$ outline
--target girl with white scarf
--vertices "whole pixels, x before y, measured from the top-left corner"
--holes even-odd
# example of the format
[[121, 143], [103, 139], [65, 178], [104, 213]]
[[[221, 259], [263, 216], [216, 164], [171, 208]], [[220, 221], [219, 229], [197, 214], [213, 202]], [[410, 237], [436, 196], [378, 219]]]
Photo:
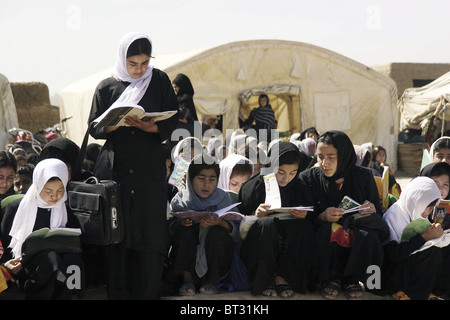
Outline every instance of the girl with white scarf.
[[429, 225], [425, 232], [421, 231], [405, 241], [403, 233], [406, 227], [413, 221], [420, 219], [426, 220], [440, 200], [441, 194], [435, 182], [428, 177], [421, 176], [411, 180], [401, 194], [397, 202], [392, 205], [384, 215], [383, 218], [389, 227], [390, 236], [384, 246], [385, 258], [383, 265], [382, 288], [387, 293], [392, 294], [395, 299], [402, 300], [414, 299], [419, 300], [433, 299], [432, 290], [438, 289], [444, 292], [450, 292], [450, 278], [447, 271], [450, 266], [450, 250], [449, 246], [442, 248], [431, 246], [425, 250], [417, 251], [429, 240], [442, 236], [443, 230], [441, 225], [433, 223]]
[[[125, 231], [123, 240], [120, 244], [112, 246], [109, 251], [108, 298], [115, 299], [159, 299], [164, 262], [168, 247], [167, 216], [167, 203], [165, 155], [160, 143], [170, 139], [178, 121], [178, 115], [156, 123], [153, 119], [144, 122], [137, 117], [126, 117], [126, 126], [91, 127], [90, 134], [94, 139], [106, 139], [98, 158], [94, 174], [101, 179], [113, 179], [120, 184], [121, 197]], [[131, 32], [124, 35], [120, 41], [117, 55], [114, 75], [101, 81], [95, 91], [88, 123], [92, 123], [105, 112], [116, 105], [138, 104], [147, 112], [177, 111], [178, 107], [177, 99], [170, 80], [166, 73], [152, 66], [152, 43], [148, 35], [137, 32]]]
[[[72, 293], [65, 285], [56, 285], [57, 281], [64, 282], [67, 277], [67, 266], [72, 265], [78, 265], [82, 269], [82, 263], [79, 253], [81, 251], [79, 237], [72, 238], [73, 242], [67, 248], [67, 252], [56, 251], [43, 240], [41, 244], [42, 250], [28, 254], [26, 250], [22, 253], [23, 246], [28, 236], [34, 231], [44, 228], [52, 230], [56, 228], [72, 228], [80, 233], [79, 223], [66, 204], [67, 196], [66, 188], [68, 181], [68, 169], [65, 163], [58, 159], [50, 158], [40, 161], [36, 166], [33, 173], [33, 182], [24, 197], [10, 202], [5, 208], [4, 224], [1, 231], [6, 232], [6, 226], [12, 219], [12, 225], [9, 232], [10, 238], [9, 247], [14, 258], [20, 258], [24, 267], [18, 277], [25, 281], [25, 291], [30, 299], [35, 298], [43, 299], [64, 298], [70, 297]], [[41, 280], [27, 281], [32, 278]]]
[[224, 159], [219, 163], [220, 169], [220, 175], [218, 183], [218, 188], [236, 194], [236, 201], [237, 199], [237, 195], [243, 183], [245, 183], [253, 174], [253, 170], [254, 166], [252, 162], [244, 156], [237, 154], [230, 154]]
[[[45, 208], [50, 210], [50, 229], [66, 226], [67, 220], [67, 211], [65, 202], [68, 194], [64, 191], [68, 181], [68, 172], [67, 165], [58, 159], [47, 159], [38, 163], [33, 173], [33, 183], [20, 203], [10, 232], [12, 238], [10, 245], [15, 258], [20, 257], [22, 253], [21, 251], [24, 240], [33, 230], [37, 215], [37, 208]], [[56, 177], [61, 181], [61, 187], [63, 187], [63, 193], [59, 192], [54, 198], [59, 200], [48, 203], [44, 200], [45, 194], [44, 188], [50, 179]]]

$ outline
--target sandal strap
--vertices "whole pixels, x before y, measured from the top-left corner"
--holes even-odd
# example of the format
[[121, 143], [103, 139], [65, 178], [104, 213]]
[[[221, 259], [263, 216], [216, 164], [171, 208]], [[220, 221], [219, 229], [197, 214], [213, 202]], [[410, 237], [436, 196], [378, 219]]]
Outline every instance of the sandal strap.
[[340, 281], [336, 280], [338, 281], [329, 281], [322, 284], [322, 289], [329, 289], [333, 290], [340, 291], [341, 289]]
[[[325, 298], [329, 298], [329, 299], [333, 298], [333, 299], [337, 297], [341, 291], [341, 284], [339, 280], [331, 280], [333, 281], [329, 281], [322, 283], [322, 294]], [[333, 290], [337, 292], [336, 295], [331, 294], [331, 293]]]
[[[364, 293], [364, 286], [359, 282], [355, 282], [353, 283], [349, 283], [344, 286], [344, 290], [346, 295], [348, 299], [355, 300], [361, 299], [361, 298]], [[351, 295], [355, 293], [361, 293], [361, 296], [353, 296]]]
[[279, 285], [275, 285], [275, 289], [277, 293], [278, 297], [279, 295], [280, 297], [282, 292], [290, 290], [293, 291], [292, 287], [288, 284], [277, 284]]

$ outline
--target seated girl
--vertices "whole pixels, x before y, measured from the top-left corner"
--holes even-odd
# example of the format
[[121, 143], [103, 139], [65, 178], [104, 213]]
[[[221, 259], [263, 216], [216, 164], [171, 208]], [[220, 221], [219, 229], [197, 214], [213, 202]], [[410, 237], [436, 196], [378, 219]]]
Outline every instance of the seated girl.
[[[230, 271], [235, 242], [240, 242], [239, 231], [234, 222], [222, 219], [214, 220], [208, 220], [202, 219], [199, 223], [187, 218], [176, 218], [170, 227], [172, 249], [169, 256], [173, 262], [173, 272], [183, 278], [183, 283], [178, 292], [182, 295], [193, 295], [196, 291], [196, 286], [200, 286], [200, 293], [209, 294], [217, 294], [217, 286], [220, 282]], [[172, 200], [170, 205], [172, 212], [181, 212], [193, 210], [199, 212], [214, 212], [232, 204], [232, 200], [229, 194], [221, 189], [217, 188], [217, 184], [221, 169], [211, 156], [204, 153], [194, 157], [189, 166], [186, 179], [186, 189], [179, 191]]]
[[[83, 263], [80, 257], [81, 247], [78, 236], [72, 237], [69, 242], [63, 241], [68, 244], [67, 251], [61, 250], [56, 251], [52, 245], [47, 242], [43, 241], [39, 250], [31, 253], [24, 249], [23, 245], [27, 243], [27, 238], [32, 232], [45, 228], [53, 229], [62, 227], [79, 229], [79, 223], [66, 203], [67, 196], [66, 187], [69, 175], [67, 165], [58, 159], [47, 159], [39, 162], [33, 173], [33, 182], [25, 196], [9, 203], [5, 208], [4, 218], [2, 222], [2, 234], [11, 236], [2, 239], [3, 244], [9, 248], [4, 252], [8, 260], [11, 256], [15, 259], [20, 258], [23, 268], [17, 276], [24, 289], [27, 299], [70, 299], [73, 292], [65, 282], [72, 273], [68, 273], [68, 266], [79, 266], [81, 286], [75, 289], [83, 289]], [[62, 244], [61, 240], [53, 240], [57, 243]]]
[[[425, 176], [431, 178], [435, 182], [439, 189], [441, 194], [441, 200], [449, 200], [450, 196], [449, 192], [450, 184], [450, 165], [446, 162], [433, 162], [424, 167], [420, 172], [420, 176]], [[436, 222], [440, 221], [444, 229], [446, 229], [450, 227], [448, 219], [445, 219], [446, 215], [450, 213], [450, 210], [448, 210], [448, 205], [439, 205], [433, 213], [428, 216], [428, 220], [431, 222]]]
[[394, 175], [395, 172], [393, 168], [386, 162], [387, 158], [386, 149], [381, 146], [375, 146], [372, 150], [372, 161], [370, 167], [374, 169], [382, 176], [384, 169], [385, 165], [389, 167], [389, 189], [388, 193], [392, 195], [397, 199], [398, 199], [401, 193], [401, 186], [397, 182]]
[[[373, 213], [369, 219], [373, 219], [377, 226], [387, 234], [387, 228], [381, 217], [381, 207], [377, 187], [371, 171], [367, 168], [355, 165], [357, 159], [354, 147], [350, 139], [345, 133], [338, 131], [327, 131], [319, 137], [317, 145], [317, 158], [318, 166], [305, 171], [300, 174], [300, 180], [306, 187], [304, 196], [314, 205], [314, 212], [316, 216], [316, 237], [319, 268], [316, 280], [322, 285], [322, 293], [325, 298], [336, 298], [343, 288], [348, 299], [360, 299], [365, 289], [361, 284], [367, 279], [367, 267], [371, 265], [381, 265], [383, 254], [382, 245], [383, 239], [382, 233], [377, 230], [361, 225], [357, 226], [352, 223], [352, 215], [344, 215], [344, 209], [339, 207], [346, 195], [364, 207], [358, 212], [364, 215]], [[365, 221], [360, 218], [359, 222]]]
[[266, 193], [264, 175], [275, 173], [276, 180], [280, 193], [282, 207], [302, 206], [302, 191], [298, 182], [298, 175], [301, 158], [299, 149], [291, 142], [275, 142], [269, 152], [270, 163], [261, 169], [261, 174], [252, 176], [241, 188], [238, 199], [240, 212], [249, 216], [255, 216], [255, 220], [249, 229], [241, 248], [241, 257], [247, 268], [250, 282], [252, 282], [251, 293], [257, 295], [288, 297], [292, 296], [295, 292], [304, 293], [311, 281], [312, 267], [314, 263], [314, 236], [312, 223], [306, 210], [290, 210], [290, 215], [284, 216], [272, 215], [271, 204], [266, 203]]
[[420, 176], [425, 176], [430, 178], [436, 182], [441, 193], [441, 199], [448, 200], [450, 199], [449, 189], [450, 173], [450, 165], [446, 162], [433, 162], [424, 167], [420, 172]]
[[429, 158], [430, 158], [432, 162], [446, 162], [450, 164], [450, 137], [446, 136], [445, 136], [438, 138], [431, 146], [429, 152]]
[[[385, 258], [382, 271], [382, 288], [388, 293], [393, 294], [394, 299], [403, 300], [414, 299], [423, 300], [435, 298], [431, 291], [439, 290], [443, 293], [449, 293], [450, 285], [450, 278], [447, 271], [450, 266], [450, 246], [443, 247], [431, 246], [424, 250], [417, 251], [429, 240], [435, 239], [443, 235], [443, 230], [440, 224], [427, 222], [427, 218], [441, 198], [441, 194], [435, 182], [427, 177], [417, 177], [408, 183], [397, 202], [390, 207], [383, 217], [389, 226], [390, 234], [388, 241], [384, 244]], [[407, 236], [405, 229], [412, 221], [421, 224], [415, 227], [416, 231]]]
[[17, 162], [15, 157], [11, 152], [1, 150], [0, 153], [0, 201], [1, 201], [10, 196], [15, 194], [14, 187], [14, 180], [17, 169]]
[[230, 154], [219, 163], [220, 171], [220, 177], [218, 183], [218, 188], [227, 191], [235, 202], [237, 201], [237, 196], [242, 185], [252, 176], [253, 172], [253, 163], [249, 161], [246, 157], [238, 154]]

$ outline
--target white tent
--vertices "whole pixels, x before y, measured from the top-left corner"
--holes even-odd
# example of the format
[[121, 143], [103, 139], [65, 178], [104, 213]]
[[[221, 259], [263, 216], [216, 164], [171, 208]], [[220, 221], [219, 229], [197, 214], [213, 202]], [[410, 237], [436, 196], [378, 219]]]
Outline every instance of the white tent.
[[14, 127], [18, 127], [18, 120], [15, 103], [10, 84], [9, 80], [4, 75], [0, 74], [0, 144], [2, 148], [7, 145], [12, 137], [8, 132], [8, 130]]
[[[223, 115], [223, 130], [239, 128], [239, 113], [245, 118], [254, 105], [257, 95], [263, 91], [269, 94], [271, 104], [274, 109], [280, 131], [299, 132], [308, 127], [315, 126], [320, 133], [331, 129], [341, 130], [347, 133], [355, 144], [362, 144], [368, 142], [386, 147], [389, 163], [395, 167], [396, 163], [398, 124], [396, 84], [392, 80], [363, 65], [336, 53], [313, 45], [297, 42], [277, 40], [253, 40], [226, 44], [194, 54], [180, 56], [176, 59], [167, 59], [167, 64], [158, 64], [158, 57], [154, 61], [155, 66], [165, 71], [172, 80], [179, 73], [184, 73], [190, 78], [195, 90], [194, 100], [199, 116]], [[67, 122], [69, 137], [79, 144], [86, 129], [86, 123], [95, 86], [112, 71], [94, 75], [64, 89], [61, 93], [61, 118], [73, 114], [74, 118]]]
[[[419, 88], [410, 88], [405, 90], [398, 102], [398, 109], [400, 113], [400, 131], [411, 128], [412, 129], [421, 129], [427, 119], [434, 115], [442, 119], [444, 123], [450, 121], [450, 71], [429, 84]], [[442, 128], [446, 128], [444, 124]]]

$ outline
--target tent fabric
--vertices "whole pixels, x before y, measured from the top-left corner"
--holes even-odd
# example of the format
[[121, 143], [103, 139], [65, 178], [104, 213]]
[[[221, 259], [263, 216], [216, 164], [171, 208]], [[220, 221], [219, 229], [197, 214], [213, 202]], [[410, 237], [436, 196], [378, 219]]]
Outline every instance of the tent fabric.
[[0, 74], [0, 129], [0, 143], [2, 148], [7, 145], [12, 137], [8, 132], [8, 130], [14, 127], [18, 127], [18, 118], [15, 104], [14, 99], [9, 80], [4, 75]]
[[434, 115], [446, 121], [450, 121], [450, 71], [429, 84], [419, 88], [409, 88], [405, 90], [398, 102], [398, 109], [400, 113], [400, 131], [407, 129], [422, 129], [424, 122], [433, 115]]
[[[244, 110], [245, 102], [249, 101], [263, 90], [271, 90], [271, 103], [278, 121], [278, 130], [299, 132], [309, 127], [315, 127], [320, 132], [333, 129], [342, 130], [348, 134], [354, 144], [372, 143], [386, 148], [389, 163], [395, 168], [396, 164], [398, 126], [397, 99], [397, 88], [393, 80], [357, 62], [332, 51], [309, 44], [299, 42], [280, 40], [249, 40], [229, 43], [176, 59], [157, 66], [158, 59], [154, 59], [154, 66], [163, 70], [173, 79], [179, 73], [184, 73], [190, 78], [195, 90], [194, 101], [200, 119], [212, 115], [222, 115], [223, 130], [236, 130], [239, 126], [239, 115], [242, 110], [249, 113], [249, 109]], [[64, 89], [61, 94], [61, 111], [64, 115], [76, 113], [80, 116], [81, 124], [71, 120], [72, 127], [67, 128], [71, 139], [82, 141], [82, 132], [85, 132], [87, 115], [95, 86], [88, 86], [86, 81], [82, 81], [76, 85]]]

